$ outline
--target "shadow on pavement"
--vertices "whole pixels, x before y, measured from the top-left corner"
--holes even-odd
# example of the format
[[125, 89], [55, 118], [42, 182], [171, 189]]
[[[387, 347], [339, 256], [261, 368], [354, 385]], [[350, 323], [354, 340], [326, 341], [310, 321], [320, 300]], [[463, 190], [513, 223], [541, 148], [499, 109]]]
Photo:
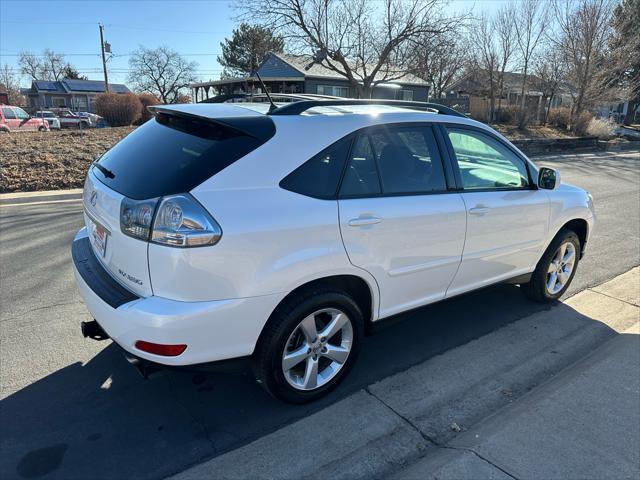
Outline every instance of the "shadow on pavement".
[[283, 404], [268, 397], [255, 382], [250, 372], [235, 374], [200, 374], [169, 372], [145, 382], [126, 361], [116, 346], [110, 344], [86, 364], [76, 363], [55, 372], [0, 401], [0, 470], [2, 478], [161, 478], [198, 462], [242, 445], [318, 410], [367, 385], [490, 332], [523, 317], [547, 308], [524, 299], [516, 286], [501, 285], [404, 314], [403, 321], [391, 323], [366, 339], [359, 361], [346, 381], [329, 396], [311, 405], [297, 406]]

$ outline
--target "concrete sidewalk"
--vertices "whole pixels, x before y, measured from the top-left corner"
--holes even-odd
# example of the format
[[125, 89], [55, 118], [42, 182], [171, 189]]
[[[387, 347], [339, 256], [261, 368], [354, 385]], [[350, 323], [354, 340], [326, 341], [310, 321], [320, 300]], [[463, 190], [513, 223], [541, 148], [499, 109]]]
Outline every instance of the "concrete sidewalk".
[[604, 284], [582, 292], [565, 301], [381, 381], [306, 418], [248, 444], [176, 475], [175, 479], [226, 478], [392, 478], [403, 479], [552, 478], [640, 478], [640, 271], [638, 267]]

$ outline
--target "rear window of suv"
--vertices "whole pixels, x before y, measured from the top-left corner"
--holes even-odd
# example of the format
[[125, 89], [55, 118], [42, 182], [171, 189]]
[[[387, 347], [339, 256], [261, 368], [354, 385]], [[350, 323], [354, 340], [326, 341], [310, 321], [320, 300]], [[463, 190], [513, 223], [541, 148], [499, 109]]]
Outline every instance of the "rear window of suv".
[[[217, 121], [188, 116], [161, 114], [135, 130], [103, 155], [97, 162], [108, 170], [94, 168], [93, 173], [107, 186], [127, 197], [140, 200], [187, 192], [265, 143], [276, 132], [272, 122], [267, 116], [245, 117], [234, 119], [224, 118]], [[104, 174], [108, 171], [114, 176]]]

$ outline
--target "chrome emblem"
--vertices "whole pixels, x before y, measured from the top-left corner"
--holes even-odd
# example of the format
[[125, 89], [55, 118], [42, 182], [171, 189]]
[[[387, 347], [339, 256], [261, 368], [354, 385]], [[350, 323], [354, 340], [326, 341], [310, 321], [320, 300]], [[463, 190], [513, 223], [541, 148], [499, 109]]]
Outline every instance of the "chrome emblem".
[[90, 204], [93, 206], [95, 206], [97, 201], [97, 193], [98, 192], [94, 191], [91, 193], [90, 200]]

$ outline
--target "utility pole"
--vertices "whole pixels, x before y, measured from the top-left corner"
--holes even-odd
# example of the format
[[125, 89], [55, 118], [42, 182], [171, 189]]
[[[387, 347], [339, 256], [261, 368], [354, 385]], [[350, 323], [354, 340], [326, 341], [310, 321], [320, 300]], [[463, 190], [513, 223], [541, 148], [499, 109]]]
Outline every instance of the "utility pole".
[[107, 70], [105, 52], [105, 45], [103, 35], [104, 27], [100, 22], [99, 27], [100, 36], [101, 50], [102, 62], [103, 66], [105, 86], [105, 92], [108, 93], [109, 91], [108, 75]]

